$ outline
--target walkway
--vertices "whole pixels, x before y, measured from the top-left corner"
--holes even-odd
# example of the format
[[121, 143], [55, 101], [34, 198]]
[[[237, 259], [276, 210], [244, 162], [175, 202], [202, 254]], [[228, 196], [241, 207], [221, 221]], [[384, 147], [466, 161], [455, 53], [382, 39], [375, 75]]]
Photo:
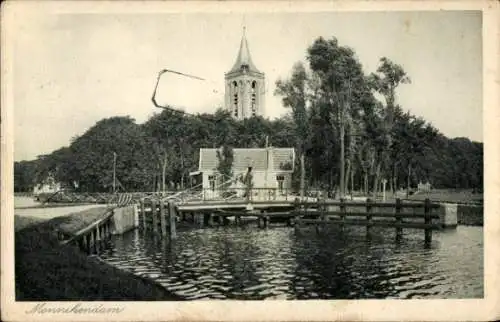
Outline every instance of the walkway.
[[[45, 207], [35, 208], [36, 206], [41, 204], [34, 201], [33, 198], [27, 197], [15, 197], [14, 204], [15, 206], [14, 211], [14, 215], [22, 218], [33, 219], [33, 221], [43, 221], [51, 219], [57, 217], [63, 216], [89, 209], [104, 206], [99, 204], [87, 205], [71, 206]], [[33, 207], [31, 208], [25, 208], [27, 207]]]

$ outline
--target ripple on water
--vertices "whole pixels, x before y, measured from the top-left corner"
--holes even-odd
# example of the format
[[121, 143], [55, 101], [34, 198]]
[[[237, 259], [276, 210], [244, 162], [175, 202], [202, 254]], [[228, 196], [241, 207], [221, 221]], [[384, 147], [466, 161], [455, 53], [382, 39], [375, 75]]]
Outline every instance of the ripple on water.
[[482, 237], [482, 227], [460, 227], [454, 232], [436, 233], [432, 249], [423, 249], [421, 233], [405, 233], [404, 242], [396, 245], [393, 241], [392, 230], [387, 234], [381, 229], [372, 241], [363, 240], [364, 230], [349, 230], [346, 239], [333, 234], [302, 233], [295, 236], [292, 229], [284, 228], [264, 230], [226, 227], [221, 229], [180, 231], [175, 246], [167, 249], [136, 232], [131, 232], [110, 243], [111, 248], [101, 253], [101, 258], [111, 264], [139, 275], [154, 279], [167, 289], [187, 299], [291, 299], [340, 298], [468, 298], [483, 296]]

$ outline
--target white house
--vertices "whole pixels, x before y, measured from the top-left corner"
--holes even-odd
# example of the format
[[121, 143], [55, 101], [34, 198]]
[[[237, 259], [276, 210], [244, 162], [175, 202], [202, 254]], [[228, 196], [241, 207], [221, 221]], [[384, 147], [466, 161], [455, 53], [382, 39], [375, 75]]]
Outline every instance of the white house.
[[35, 184], [33, 191], [34, 195], [36, 196], [43, 193], [54, 193], [60, 190], [61, 189], [61, 185], [58, 181], [57, 183], [55, 179], [52, 175], [48, 175], [41, 183]]
[[423, 192], [429, 192], [431, 189], [431, 184], [427, 181], [425, 184], [421, 182], [418, 183], [417, 187], [418, 191]]
[[[228, 189], [234, 191], [240, 196], [244, 194], [245, 190], [245, 186], [241, 180], [248, 173], [252, 173], [252, 197], [276, 196], [283, 195], [288, 192], [291, 187], [291, 176], [294, 168], [295, 158], [295, 153], [293, 148], [279, 148], [270, 147], [266, 148], [233, 148], [232, 181]], [[229, 180], [220, 180], [220, 175], [217, 170], [218, 162], [217, 149], [211, 148], [200, 148], [199, 167], [199, 171], [190, 174], [201, 176], [203, 189], [205, 199], [217, 198], [221, 196], [220, 182]]]

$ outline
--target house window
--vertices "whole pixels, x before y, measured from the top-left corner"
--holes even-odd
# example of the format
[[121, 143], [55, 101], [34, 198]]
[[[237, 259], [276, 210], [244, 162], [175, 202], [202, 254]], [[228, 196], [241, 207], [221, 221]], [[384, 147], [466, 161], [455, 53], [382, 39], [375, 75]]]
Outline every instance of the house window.
[[277, 174], [276, 179], [278, 183], [278, 190], [279, 192], [283, 192], [284, 182], [284, 176], [282, 175], [278, 175]]
[[216, 179], [214, 175], [209, 175], [208, 177], [210, 189], [213, 191], [215, 190], [215, 181]]

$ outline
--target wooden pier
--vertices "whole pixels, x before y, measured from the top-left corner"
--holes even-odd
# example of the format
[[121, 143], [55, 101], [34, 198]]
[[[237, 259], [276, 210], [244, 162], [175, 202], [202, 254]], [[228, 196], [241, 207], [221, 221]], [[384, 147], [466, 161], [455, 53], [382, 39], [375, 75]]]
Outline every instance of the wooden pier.
[[438, 221], [440, 215], [432, 211], [441, 206], [431, 203], [429, 199], [418, 203], [404, 203], [399, 199], [392, 203], [384, 202], [374, 202], [369, 199], [365, 202], [349, 202], [343, 199], [336, 201], [321, 200], [300, 202], [298, 198], [293, 201], [268, 201], [270, 200], [248, 202], [244, 200], [192, 202], [188, 202], [177, 205], [173, 201], [151, 200], [145, 199], [141, 201], [139, 214], [140, 228], [172, 239], [176, 237], [176, 221], [187, 221], [196, 224], [200, 227], [211, 227], [230, 224], [232, 218], [233, 225], [240, 225], [243, 218], [256, 220], [258, 228], [267, 228], [271, 222], [281, 222], [293, 227], [297, 230], [305, 226], [315, 226], [317, 232], [321, 232], [325, 226], [334, 225], [342, 227], [354, 225], [366, 227], [366, 235], [370, 235], [373, 227], [385, 227], [394, 228], [396, 232], [396, 239], [401, 239], [403, 235], [403, 229], [423, 229], [426, 244], [432, 243], [432, 231], [441, 229], [442, 225]]
[[149, 199], [145, 198], [140, 201], [138, 217], [139, 225], [139, 229], [147, 231], [151, 231], [166, 238], [167, 234], [170, 239], [176, 239], [176, 223], [179, 213], [177, 205], [173, 202], [166, 202], [162, 200]]
[[121, 234], [137, 227], [136, 222], [137, 213], [135, 204], [130, 196], [122, 195], [116, 195], [111, 201], [114, 203], [107, 205], [99, 219], [93, 222], [76, 232], [70, 234], [58, 231], [58, 238], [61, 244], [73, 244], [78, 245], [81, 250], [89, 254], [98, 254], [104, 247], [106, 242], [114, 234]]

